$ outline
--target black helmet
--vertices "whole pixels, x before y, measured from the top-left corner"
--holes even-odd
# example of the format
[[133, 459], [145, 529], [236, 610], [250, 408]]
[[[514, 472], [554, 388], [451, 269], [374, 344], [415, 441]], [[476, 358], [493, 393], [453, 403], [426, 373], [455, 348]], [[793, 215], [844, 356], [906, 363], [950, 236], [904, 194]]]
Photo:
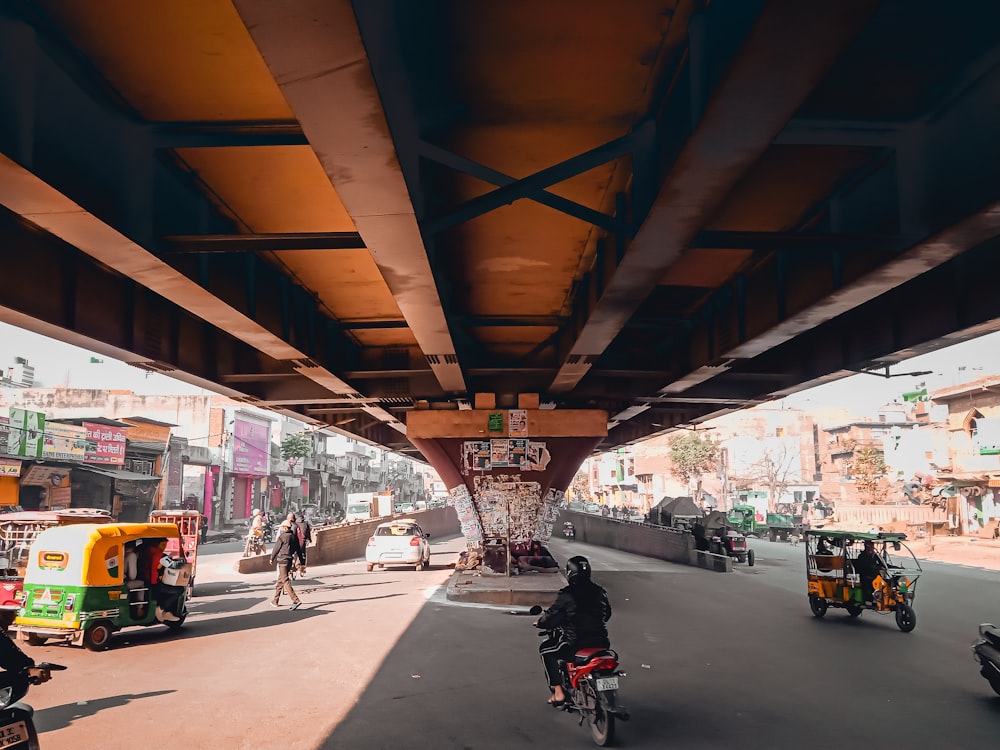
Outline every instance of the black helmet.
[[574, 556], [567, 561], [566, 566], [566, 573], [568, 581], [572, 582], [577, 576], [590, 581], [591, 573], [591, 566], [587, 558], [580, 556]]

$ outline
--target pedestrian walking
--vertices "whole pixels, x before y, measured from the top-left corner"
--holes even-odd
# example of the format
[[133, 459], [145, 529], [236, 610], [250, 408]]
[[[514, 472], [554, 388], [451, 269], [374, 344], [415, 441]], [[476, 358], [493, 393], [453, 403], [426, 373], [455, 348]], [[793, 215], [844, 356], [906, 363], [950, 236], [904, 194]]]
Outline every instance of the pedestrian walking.
[[282, 590], [288, 595], [292, 602], [290, 610], [297, 610], [301, 603], [289, 579], [289, 572], [294, 559], [297, 558], [303, 566], [305, 562], [304, 553], [293, 530], [291, 524], [286, 520], [280, 524], [278, 537], [274, 544], [270, 558], [271, 564], [277, 564], [277, 579], [275, 585], [274, 595], [270, 602], [273, 607], [278, 607]]
[[296, 535], [302, 551], [302, 568], [300, 572], [304, 575], [305, 571], [308, 544], [312, 542], [311, 530], [311, 526], [302, 513], [296, 513], [292, 528]]

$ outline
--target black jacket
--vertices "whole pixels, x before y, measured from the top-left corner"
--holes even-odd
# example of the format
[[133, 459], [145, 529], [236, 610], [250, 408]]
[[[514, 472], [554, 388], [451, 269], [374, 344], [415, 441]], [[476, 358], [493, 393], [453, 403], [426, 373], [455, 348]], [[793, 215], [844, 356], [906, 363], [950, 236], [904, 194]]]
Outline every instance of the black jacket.
[[557, 597], [552, 606], [543, 613], [538, 622], [539, 627], [546, 629], [562, 629], [564, 641], [580, 647], [607, 647], [609, 644], [606, 623], [611, 619], [612, 609], [606, 591], [598, 585], [586, 579], [578, 579], [558, 592]]
[[305, 565], [305, 556], [296, 534], [292, 533], [291, 529], [285, 529], [280, 532], [278, 537], [274, 544], [270, 557], [270, 563], [286, 564], [290, 564], [294, 556], [298, 557], [301, 564]]

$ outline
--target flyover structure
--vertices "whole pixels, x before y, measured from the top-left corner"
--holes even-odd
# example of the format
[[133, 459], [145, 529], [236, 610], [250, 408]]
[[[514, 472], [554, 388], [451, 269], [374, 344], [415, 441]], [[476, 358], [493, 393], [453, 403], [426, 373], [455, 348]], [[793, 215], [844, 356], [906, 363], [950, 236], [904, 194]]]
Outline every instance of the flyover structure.
[[[857, 372], [884, 372], [910, 356], [999, 329], [1000, 165], [994, 139], [1000, 128], [1000, 7], [969, 0], [942, 5], [924, 0], [629, 0], [451, 2], [447, 0], [182, 0], [136, 3], [108, 0], [3, 0], [0, 4], [0, 319], [335, 429], [436, 464], [446, 476], [464, 460], [466, 444], [495, 438], [522, 455], [506, 420], [528, 420], [536, 443], [582, 428], [575, 415], [587, 411], [584, 452], [619, 446]], [[578, 464], [578, 447], [556, 456], [536, 498], [561, 491]], [[528, 465], [499, 462], [486, 471], [501, 484]], [[491, 436], [491, 415], [500, 413], [504, 426]]]

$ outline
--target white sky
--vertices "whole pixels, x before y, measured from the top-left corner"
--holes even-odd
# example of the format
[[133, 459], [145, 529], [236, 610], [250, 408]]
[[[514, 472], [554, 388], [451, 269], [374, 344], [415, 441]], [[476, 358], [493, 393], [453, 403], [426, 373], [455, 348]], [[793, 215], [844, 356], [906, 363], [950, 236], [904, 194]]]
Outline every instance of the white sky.
[[[880, 406], [900, 398], [904, 392], [916, 390], [920, 382], [932, 390], [1000, 373], [1000, 333], [995, 333], [912, 359], [890, 369], [890, 373], [931, 369], [931, 374], [912, 377], [904, 376], [887, 379], [870, 375], [859, 375], [790, 396], [781, 402], [787, 407], [807, 409], [845, 406], [858, 416], [875, 415]], [[60, 387], [107, 389], [129, 389], [139, 394], [203, 394], [207, 391], [160, 374], [149, 373], [113, 359], [0, 322], [0, 367], [5, 369], [14, 364], [14, 356], [25, 357], [35, 369], [36, 384], [40, 387]], [[90, 363], [90, 357], [103, 359], [101, 364]]]

